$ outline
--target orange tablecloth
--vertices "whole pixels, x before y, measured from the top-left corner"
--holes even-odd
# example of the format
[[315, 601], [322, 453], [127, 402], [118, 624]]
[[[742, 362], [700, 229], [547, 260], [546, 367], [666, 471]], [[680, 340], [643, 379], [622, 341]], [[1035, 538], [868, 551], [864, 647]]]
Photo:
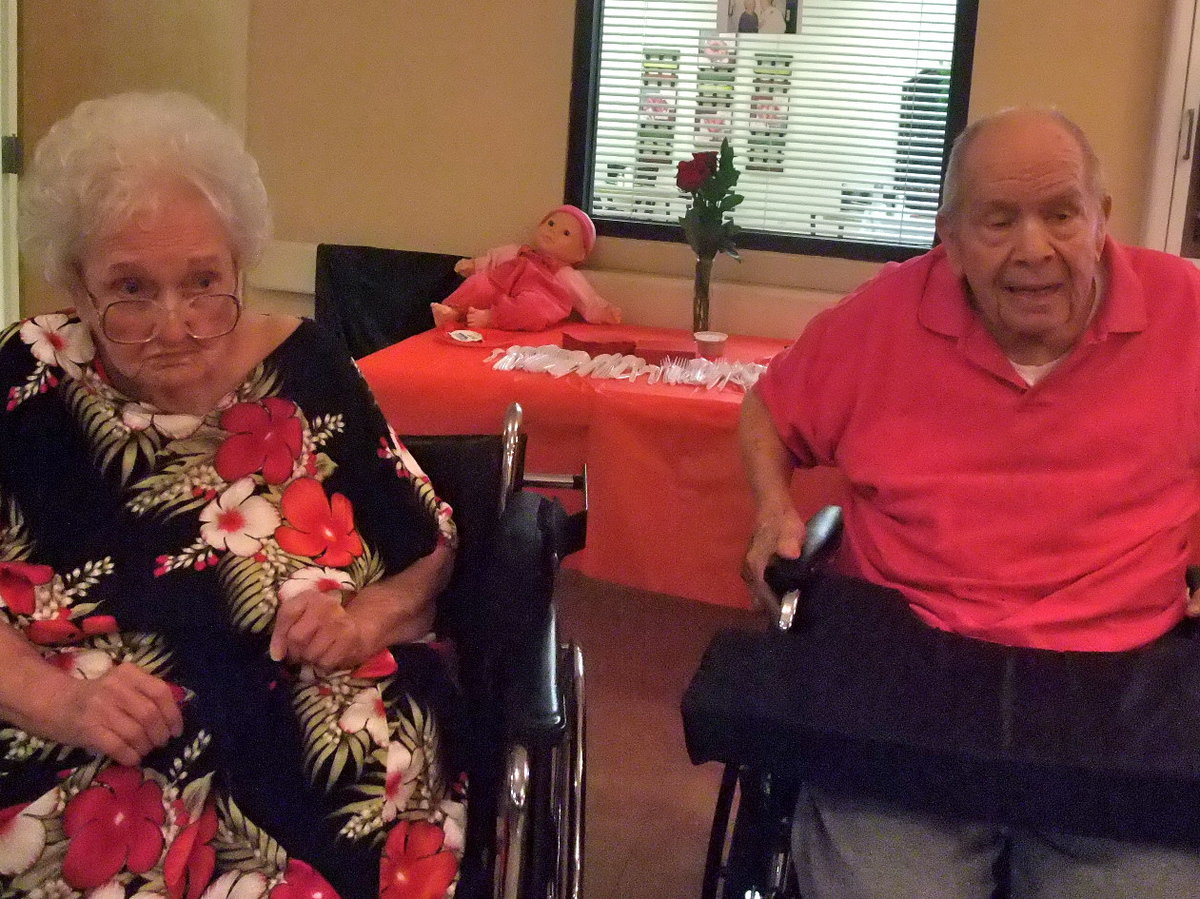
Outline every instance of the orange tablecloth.
[[[361, 359], [360, 366], [390, 423], [400, 434], [497, 432], [510, 402], [522, 403], [529, 440], [527, 470], [568, 474], [588, 465], [590, 503], [588, 547], [574, 562], [587, 575], [643, 589], [726, 605], [745, 606], [749, 597], [737, 574], [751, 528], [751, 504], [735, 433], [742, 392], [735, 388], [714, 389], [625, 381], [494, 370], [486, 360], [494, 348], [452, 344], [432, 330]], [[571, 333], [597, 340], [621, 339], [687, 346], [691, 336], [684, 332], [628, 326], [571, 325]], [[840, 495], [834, 473], [816, 470], [798, 477], [797, 502], [805, 514]], [[732, 336], [725, 356], [738, 361], [763, 361], [783, 348], [785, 341]], [[506, 344], [560, 344], [561, 329], [538, 333], [507, 335]]]

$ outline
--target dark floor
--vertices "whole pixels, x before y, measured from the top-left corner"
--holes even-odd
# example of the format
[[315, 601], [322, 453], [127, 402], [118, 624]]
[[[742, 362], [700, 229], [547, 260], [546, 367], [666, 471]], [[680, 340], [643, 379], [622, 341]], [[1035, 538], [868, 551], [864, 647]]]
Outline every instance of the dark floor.
[[699, 894], [706, 847], [720, 772], [716, 765], [692, 766], [685, 751], [679, 712], [679, 701], [711, 635], [720, 628], [737, 624], [755, 626], [750, 613], [656, 594], [649, 594], [590, 579], [568, 569], [562, 573], [559, 601], [563, 631], [583, 646], [587, 694], [587, 788], [584, 899], [615, 899], [652, 895], [659, 899], [695, 899]]

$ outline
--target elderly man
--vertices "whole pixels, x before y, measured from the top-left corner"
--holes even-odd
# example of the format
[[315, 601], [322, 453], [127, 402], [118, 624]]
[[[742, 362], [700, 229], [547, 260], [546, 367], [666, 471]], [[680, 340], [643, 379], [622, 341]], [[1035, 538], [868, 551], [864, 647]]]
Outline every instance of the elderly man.
[[[743, 572], [759, 603], [772, 603], [761, 573], [772, 554], [795, 557], [805, 533], [787, 489], [794, 466], [837, 465], [849, 482], [843, 546], [837, 561], [841, 574], [897, 591], [920, 620], [934, 628], [994, 644], [1052, 650], [1121, 651], [1150, 644], [1185, 617], [1189, 523], [1200, 506], [1200, 275], [1191, 264], [1166, 254], [1120, 245], [1105, 234], [1111, 204], [1093, 151], [1079, 128], [1054, 110], [1012, 109], [976, 122], [961, 135], [951, 154], [937, 229], [943, 245], [882, 274], [814, 321], [789, 351], [777, 358], [743, 405], [742, 443], [756, 504], [756, 527]], [[1200, 859], [1191, 851], [1099, 837], [963, 820], [809, 785], [798, 804], [792, 843], [802, 896], [811, 897], [989, 897], [998, 871], [1014, 897], [1200, 896]]]

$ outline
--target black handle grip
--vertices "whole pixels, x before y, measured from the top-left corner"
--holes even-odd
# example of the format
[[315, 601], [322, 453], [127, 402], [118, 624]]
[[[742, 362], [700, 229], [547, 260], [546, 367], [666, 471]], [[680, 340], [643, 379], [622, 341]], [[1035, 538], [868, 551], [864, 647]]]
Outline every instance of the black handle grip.
[[824, 563], [837, 547], [842, 531], [842, 509], [838, 506], [826, 506], [813, 515], [807, 523], [805, 540], [800, 557], [793, 560], [774, 556], [764, 572], [764, 580], [776, 595], [781, 596], [793, 590], [801, 589], [820, 565]]

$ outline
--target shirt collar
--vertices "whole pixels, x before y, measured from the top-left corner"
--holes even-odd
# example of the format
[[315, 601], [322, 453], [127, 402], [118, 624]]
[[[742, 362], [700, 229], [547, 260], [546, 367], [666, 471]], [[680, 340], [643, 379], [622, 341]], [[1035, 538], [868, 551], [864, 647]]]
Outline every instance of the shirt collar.
[[[1148, 323], [1145, 294], [1141, 283], [1134, 273], [1128, 251], [1108, 235], [1102, 255], [1102, 261], [1107, 273], [1099, 308], [1088, 328], [1088, 339], [1101, 340], [1111, 333], [1135, 333], [1144, 330]], [[920, 301], [917, 318], [925, 328], [948, 337], [963, 338], [982, 328], [968, 298], [963, 280], [955, 273], [946, 255], [944, 245], [931, 250], [932, 261], [926, 286]]]

